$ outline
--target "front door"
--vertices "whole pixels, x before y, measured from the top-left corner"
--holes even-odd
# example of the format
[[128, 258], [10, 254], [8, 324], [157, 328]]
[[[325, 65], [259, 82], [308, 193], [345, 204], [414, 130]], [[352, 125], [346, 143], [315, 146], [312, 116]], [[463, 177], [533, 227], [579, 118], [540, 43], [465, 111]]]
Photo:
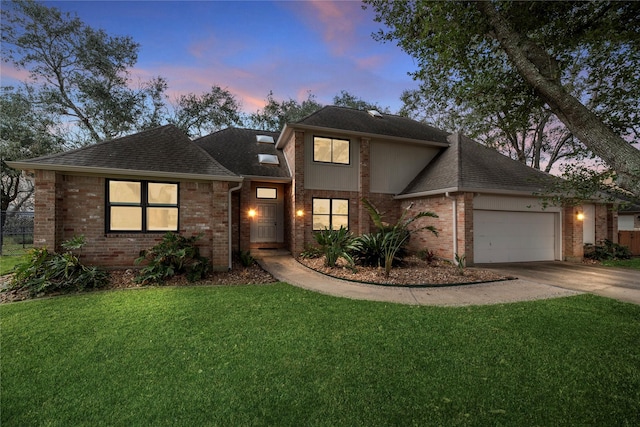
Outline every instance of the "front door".
[[267, 242], [277, 242], [277, 231], [278, 227], [277, 214], [277, 202], [271, 202], [259, 201], [256, 206], [256, 214], [255, 219], [252, 223], [251, 238], [252, 242], [258, 242], [262, 243]]

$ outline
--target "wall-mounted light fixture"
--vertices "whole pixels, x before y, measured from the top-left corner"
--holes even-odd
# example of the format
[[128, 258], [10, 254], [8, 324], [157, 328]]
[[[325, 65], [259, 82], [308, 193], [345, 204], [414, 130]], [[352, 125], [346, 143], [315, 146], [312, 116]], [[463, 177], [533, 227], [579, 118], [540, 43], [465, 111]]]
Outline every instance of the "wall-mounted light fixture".
[[256, 210], [254, 209], [250, 209], [248, 212], [248, 214], [250, 218], [254, 218], [256, 215]]
[[578, 212], [576, 216], [577, 220], [582, 221], [583, 221], [585, 217], [583, 212]]
[[301, 209], [300, 209], [296, 211], [296, 215], [299, 217], [305, 216], [304, 215], [304, 211]]

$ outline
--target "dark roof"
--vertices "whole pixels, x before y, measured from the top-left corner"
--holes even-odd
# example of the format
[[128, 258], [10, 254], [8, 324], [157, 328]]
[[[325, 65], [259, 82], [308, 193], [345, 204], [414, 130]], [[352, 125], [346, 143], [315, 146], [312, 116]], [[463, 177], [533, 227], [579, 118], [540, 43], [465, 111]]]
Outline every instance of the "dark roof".
[[408, 118], [389, 114], [381, 114], [381, 117], [374, 117], [366, 111], [344, 107], [326, 106], [297, 122], [288, 124], [293, 127], [297, 125], [320, 127], [376, 135], [382, 135], [394, 137], [443, 143], [447, 143], [447, 137], [448, 133]]
[[[273, 137], [274, 141], [278, 140], [279, 133], [267, 131], [233, 128], [226, 129], [197, 139], [193, 142], [203, 149], [211, 156], [220, 162], [223, 166], [239, 175], [246, 176], [255, 176], [275, 178], [288, 178], [290, 177], [283, 151], [275, 149], [275, 144], [269, 143], [259, 143], [256, 139], [256, 135], [264, 135]], [[264, 165], [259, 163], [257, 154], [265, 154], [276, 155], [279, 160], [279, 165]]]
[[542, 193], [545, 187], [560, 179], [559, 178], [532, 168], [501, 154], [495, 150], [461, 135], [454, 134], [449, 138], [451, 146], [445, 149], [430, 162], [407, 187], [402, 193], [404, 195], [442, 190], [457, 191], [466, 191], [499, 190], [511, 192], [536, 193]]
[[190, 140], [187, 135], [173, 125], [167, 125], [124, 137], [94, 144], [78, 149], [43, 157], [36, 158], [18, 162], [23, 166], [28, 164], [40, 169], [49, 166], [90, 169], [92, 168], [122, 170], [141, 171], [172, 174], [189, 174], [227, 177], [234, 177], [233, 173], [226, 169]]

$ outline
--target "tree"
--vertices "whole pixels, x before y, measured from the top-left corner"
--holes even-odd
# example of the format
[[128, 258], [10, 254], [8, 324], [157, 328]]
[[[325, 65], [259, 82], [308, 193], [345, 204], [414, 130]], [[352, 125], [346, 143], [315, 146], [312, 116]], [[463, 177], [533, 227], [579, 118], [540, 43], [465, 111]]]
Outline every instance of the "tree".
[[[640, 89], [637, 84], [640, 65], [640, 38], [636, 37], [640, 30], [640, 4], [632, 2], [517, 2], [513, 1], [443, 2], [420, 1], [412, 2], [387, 2], [380, 0], [364, 0], [376, 11], [376, 20], [387, 25], [389, 31], [381, 31], [375, 36], [380, 41], [395, 41], [418, 61], [419, 69], [413, 76], [423, 81], [423, 88], [446, 91], [453, 85], [466, 100], [479, 95], [490, 98], [494, 93], [515, 95], [502, 98], [507, 108], [517, 104], [519, 95], [530, 94], [540, 107], [548, 108], [580, 142], [601, 158], [616, 172], [618, 185], [640, 195], [640, 152], [623, 139], [636, 137], [640, 120], [637, 109]], [[570, 85], [577, 75], [582, 80], [584, 92], [575, 93]], [[495, 90], [501, 87], [506, 91]]]
[[190, 136], [202, 136], [236, 124], [240, 124], [240, 113], [239, 115], [240, 104], [230, 92], [217, 86], [212, 86], [211, 91], [198, 96], [191, 93], [186, 95], [182, 95], [178, 97], [174, 110], [173, 116], [169, 118], [169, 122], [174, 124]]
[[309, 92], [306, 99], [300, 103], [291, 98], [279, 102], [275, 98], [271, 90], [267, 96], [265, 107], [249, 115], [246, 125], [253, 128], [268, 131], [280, 131], [286, 123], [300, 120], [310, 114], [322, 108], [322, 104], [318, 103], [315, 96]]
[[[58, 151], [62, 146], [62, 141], [52, 135], [51, 129], [55, 127], [55, 122], [52, 118], [43, 113], [33, 109], [26, 93], [7, 87], [0, 92], [0, 179], [1, 183], [0, 200], [0, 230], [4, 228], [9, 210], [18, 211], [30, 198], [34, 191], [32, 182], [24, 177], [20, 172], [7, 166], [6, 161], [29, 158], [43, 155]], [[0, 252], [2, 245], [2, 235], [0, 231]]]
[[334, 96], [333, 103], [335, 106], [339, 106], [352, 108], [360, 110], [376, 110], [382, 113], [390, 114], [390, 110], [389, 107], [383, 107], [375, 103], [371, 103], [360, 98], [352, 94], [345, 90], [341, 90], [339, 95]]
[[2, 54], [5, 61], [11, 61], [15, 66], [28, 70], [34, 83], [33, 100], [38, 106], [77, 124], [88, 140], [94, 141], [108, 140], [134, 130], [143, 111], [148, 111], [147, 101], [153, 103], [154, 90], [162, 88], [161, 80], [144, 84], [140, 90], [131, 90], [129, 70], [136, 64], [139, 45], [129, 37], [114, 37], [86, 25], [77, 17], [29, 0], [25, 1], [15, 1], [2, 10], [3, 27], [2, 38]]

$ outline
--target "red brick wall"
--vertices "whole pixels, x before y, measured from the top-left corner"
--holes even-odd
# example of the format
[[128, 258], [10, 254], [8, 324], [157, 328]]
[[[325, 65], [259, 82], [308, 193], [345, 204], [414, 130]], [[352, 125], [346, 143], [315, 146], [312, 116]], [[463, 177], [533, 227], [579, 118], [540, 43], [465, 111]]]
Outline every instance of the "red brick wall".
[[[403, 210], [409, 207], [408, 217], [414, 216], [421, 211], [429, 211], [437, 214], [438, 218], [425, 217], [414, 222], [411, 227], [417, 228], [427, 225], [432, 225], [439, 231], [437, 236], [425, 229], [412, 234], [408, 247], [409, 251], [416, 252], [424, 249], [433, 251], [440, 258], [454, 260], [453, 237], [453, 200], [441, 195], [423, 198], [403, 200], [402, 205]], [[473, 239], [472, 234], [473, 214], [473, 194], [456, 193], [457, 223], [457, 254], [466, 256], [467, 264], [473, 264]]]
[[[34, 236], [34, 245], [60, 250], [60, 244], [76, 235], [84, 235], [87, 242], [82, 251], [81, 256], [85, 263], [110, 267], [131, 267], [140, 250], [149, 248], [161, 240], [163, 233], [105, 233], [105, 216], [105, 178], [96, 176], [64, 175], [50, 171], [36, 171], [36, 184]], [[228, 183], [224, 182], [206, 182], [180, 181], [180, 233], [187, 236], [204, 233], [199, 243], [202, 255], [211, 259], [213, 267], [217, 269], [226, 269], [228, 265], [227, 198]]]
[[582, 212], [582, 207], [565, 207], [563, 211], [563, 261], [580, 262], [584, 256], [583, 241], [583, 225], [581, 221], [577, 219], [578, 212]]
[[617, 213], [611, 205], [601, 204], [596, 204], [595, 207], [596, 224], [595, 231], [595, 241], [600, 242], [607, 239], [617, 243], [618, 235], [617, 223], [618, 223]]

